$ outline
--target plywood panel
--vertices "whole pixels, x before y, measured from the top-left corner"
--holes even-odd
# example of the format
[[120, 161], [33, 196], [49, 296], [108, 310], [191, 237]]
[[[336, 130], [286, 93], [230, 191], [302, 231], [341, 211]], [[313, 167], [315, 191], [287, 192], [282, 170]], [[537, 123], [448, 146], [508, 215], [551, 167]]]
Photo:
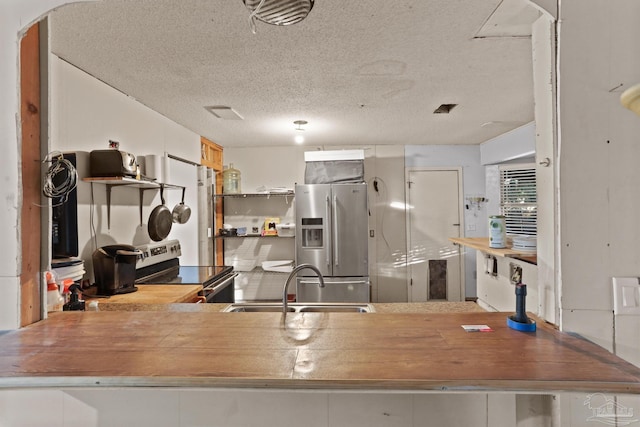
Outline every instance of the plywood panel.
[[40, 255], [41, 238], [40, 215], [40, 123], [41, 119], [40, 92], [39, 29], [39, 24], [34, 24], [21, 41], [20, 48], [21, 109], [20, 109], [22, 144], [22, 204], [20, 220], [21, 228], [22, 258], [21, 281], [21, 306], [20, 325], [25, 326], [41, 319]]
[[[524, 333], [507, 328], [504, 313], [391, 314], [291, 313], [285, 317], [278, 313], [64, 312], [29, 327], [0, 336], [0, 385], [67, 385], [106, 386], [181, 386], [390, 390], [455, 390], [494, 391], [498, 390], [539, 391], [560, 390], [640, 393], [640, 370], [587, 340], [559, 332], [540, 321], [536, 333]], [[488, 324], [494, 332], [470, 333], [460, 328], [462, 324]]]

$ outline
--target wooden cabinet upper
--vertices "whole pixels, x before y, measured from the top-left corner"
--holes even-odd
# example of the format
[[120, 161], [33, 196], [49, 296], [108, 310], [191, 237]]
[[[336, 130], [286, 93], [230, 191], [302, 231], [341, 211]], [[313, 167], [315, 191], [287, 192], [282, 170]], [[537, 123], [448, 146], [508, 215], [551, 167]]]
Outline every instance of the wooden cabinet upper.
[[209, 167], [218, 172], [223, 170], [223, 148], [217, 144], [201, 136], [201, 164], [205, 166]]

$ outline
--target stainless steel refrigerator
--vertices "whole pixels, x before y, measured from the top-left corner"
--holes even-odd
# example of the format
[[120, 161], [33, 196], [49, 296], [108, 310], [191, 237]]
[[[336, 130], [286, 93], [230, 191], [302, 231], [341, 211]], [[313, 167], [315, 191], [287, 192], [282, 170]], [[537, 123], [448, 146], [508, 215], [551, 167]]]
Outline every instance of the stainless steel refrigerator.
[[370, 284], [368, 274], [368, 217], [367, 184], [314, 184], [296, 185], [295, 192], [296, 232], [296, 265], [307, 263], [316, 266], [323, 274], [325, 281], [325, 288], [318, 287], [318, 280], [311, 269], [304, 269], [299, 272], [297, 279], [297, 301], [306, 302], [370, 302]]

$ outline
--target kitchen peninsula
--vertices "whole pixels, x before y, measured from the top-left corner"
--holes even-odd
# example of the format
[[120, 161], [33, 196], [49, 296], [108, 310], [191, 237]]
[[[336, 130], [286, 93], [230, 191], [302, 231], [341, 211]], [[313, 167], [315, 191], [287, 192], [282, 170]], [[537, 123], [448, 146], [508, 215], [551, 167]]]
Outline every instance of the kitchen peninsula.
[[515, 309], [515, 289], [513, 280], [518, 280], [527, 285], [527, 310], [542, 316], [543, 310], [541, 306], [540, 292], [538, 288], [538, 278], [537, 255], [536, 251], [516, 249], [512, 247], [502, 248], [490, 248], [488, 237], [475, 237], [473, 238], [448, 238], [451, 242], [476, 251], [476, 292], [478, 304], [485, 309], [491, 311], [509, 311]]
[[[640, 369], [586, 340], [559, 331], [539, 320], [535, 333], [518, 332], [505, 326], [507, 313], [493, 312], [435, 313], [289, 313], [246, 313], [147, 311], [60, 312], [41, 322], [0, 336], [0, 388], [77, 387], [159, 387], [352, 390], [467, 392], [494, 392], [501, 391], [543, 393], [567, 391], [640, 394]], [[460, 325], [489, 325], [493, 332], [466, 332]]]

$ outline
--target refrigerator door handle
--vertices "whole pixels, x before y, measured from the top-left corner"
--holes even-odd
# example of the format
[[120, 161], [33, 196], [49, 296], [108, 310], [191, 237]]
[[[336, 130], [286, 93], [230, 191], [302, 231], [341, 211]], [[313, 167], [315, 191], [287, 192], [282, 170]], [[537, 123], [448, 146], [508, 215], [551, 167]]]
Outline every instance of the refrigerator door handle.
[[[324, 229], [328, 232], [331, 228], [330, 219], [330, 198], [327, 194], [326, 200], [325, 213], [325, 219], [327, 223]], [[331, 248], [328, 241], [325, 244], [326, 258], [326, 262], [327, 268], [331, 268]], [[329, 237], [328, 234], [327, 232], [327, 237]]]
[[338, 267], [339, 265], [338, 239], [338, 222], [337, 201], [337, 197], [335, 194], [333, 197], [333, 230], [334, 236], [333, 234], [334, 257], [334, 267]]
[[[366, 280], [352, 280], [342, 281], [330, 280], [326, 280], [325, 283], [327, 285], [333, 285], [335, 284], [339, 285], [360, 284], [364, 284], [369, 282]], [[299, 279], [298, 283], [303, 284], [319, 284], [319, 280], [305, 280]]]

